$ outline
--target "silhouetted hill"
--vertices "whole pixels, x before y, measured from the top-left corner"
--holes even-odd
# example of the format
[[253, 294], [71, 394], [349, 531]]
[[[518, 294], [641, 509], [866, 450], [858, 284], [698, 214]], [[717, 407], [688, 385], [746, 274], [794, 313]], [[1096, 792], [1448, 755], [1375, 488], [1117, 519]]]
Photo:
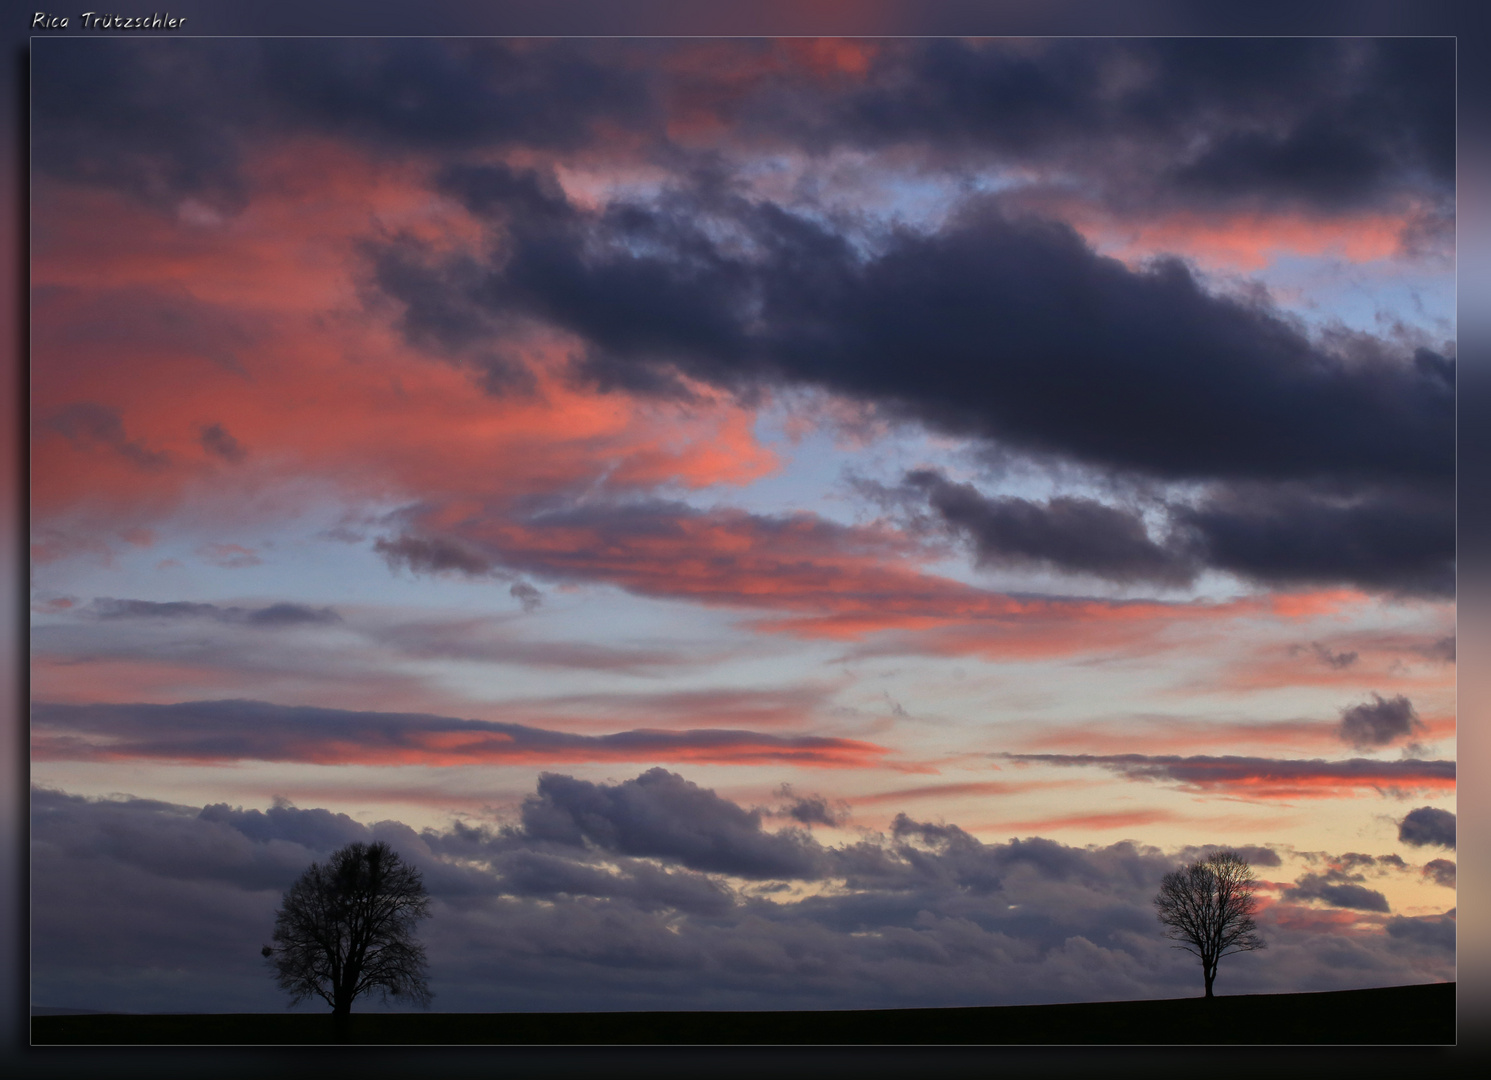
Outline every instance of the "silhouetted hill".
[[[466, 1013], [361, 1013], [352, 1016], [349, 1042], [365, 1044], [609, 1045], [644, 1044], [732, 1045], [1133, 1044], [1453, 1044], [1456, 1039], [1454, 982], [1338, 992], [977, 1008], [764, 1012]], [[332, 1042], [329, 1015], [279, 1014], [105, 1015], [33, 1016], [31, 1023], [33, 1044], [274, 1045]]]

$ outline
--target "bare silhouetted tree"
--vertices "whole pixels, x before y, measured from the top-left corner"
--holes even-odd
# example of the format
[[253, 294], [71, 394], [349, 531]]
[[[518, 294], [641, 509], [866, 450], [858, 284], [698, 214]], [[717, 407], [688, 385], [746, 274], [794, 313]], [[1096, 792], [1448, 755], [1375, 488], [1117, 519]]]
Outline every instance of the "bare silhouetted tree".
[[1249, 864], [1234, 851], [1224, 850], [1165, 876], [1154, 902], [1160, 922], [1166, 927], [1166, 935], [1179, 943], [1174, 946], [1199, 957], [1203, 970], [1206, 998], [1212, 998], [1217, 966], [1223, 956], [1265, 948], [1265, 943], [1256, 932], [1255, 876]]
[[371, 844], [353, 843], [333, 853], [325, 864], [313, 863], [285, 894], [273, 931], [274, 945], [262, 948], [282, 988], [293, 996], [292, 1005], [316, 995], [331, 1005], [339, 1034], [344, 1033], [353, 1000], [366, 992], [377, 991], [383, 997], [404, 997], [426, 1008], [432, 997], [425, 980], [425, 950], [413, 937], [417, 922], [428, 915], [428, 899], [419, 870], [409, 866], [383, 841]]

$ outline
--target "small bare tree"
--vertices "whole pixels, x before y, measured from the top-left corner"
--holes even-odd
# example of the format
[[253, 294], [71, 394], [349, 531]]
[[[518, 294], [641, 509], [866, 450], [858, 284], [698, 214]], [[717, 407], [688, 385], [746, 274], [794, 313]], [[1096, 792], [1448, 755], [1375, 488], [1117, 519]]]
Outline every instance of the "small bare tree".
[[383, 841], [371, 844], [353, 843], [333, 853], [325, 864], [313, 863], [285, 894], [273, 931], [274, 945], [262, 948], [281, 988], [292, 995], [292, 1005], [316, 995], [330, 1004], [339, 1035], [344, 1035], [353, 1000], [374, 989], [383, 997], [405, 997], [426, 1008], [432, 997], [424, 976], [425, 952], [413, 935], [417, 922], [428, 915], [428, 899], [419, 870], [409, 866]]
[[1253, 916], [1258, 908], [1254, 893], [1256, 878], [1249, 864], [1232, 850], [1215, 851], [1208, 858], [1166, 875], [1154, 902], [1160, 922], [1166, 927], [1166, 935], [1179, 943], [1174, 946], [1199, 957], [1203, 970], [1206, 998], [1212, 998], [1217, 966], [1223, 956], [1265, 948], [1265, 943], [1258, 934]]

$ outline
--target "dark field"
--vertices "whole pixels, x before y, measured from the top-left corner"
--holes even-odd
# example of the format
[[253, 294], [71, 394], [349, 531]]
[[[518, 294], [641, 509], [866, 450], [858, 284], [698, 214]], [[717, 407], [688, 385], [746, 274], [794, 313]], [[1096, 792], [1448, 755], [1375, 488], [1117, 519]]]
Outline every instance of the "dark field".
[[[618, 1045], [631, 1044], [684, 1045], [1175, 1044], [1451, 1044], [1455, 1042], [1455, 983], [1320, 993], [979, 1008], [793, 1012], [683, 1012], [498, 1014], [369, 1012], [352, 1015], [348, 1041], [355, 1044]], [[281, 1045], [334, 1042], [330, 1015], [288, 1014], [120, 1015], [41, 1016], [31, 1019], [32, 1044]]]

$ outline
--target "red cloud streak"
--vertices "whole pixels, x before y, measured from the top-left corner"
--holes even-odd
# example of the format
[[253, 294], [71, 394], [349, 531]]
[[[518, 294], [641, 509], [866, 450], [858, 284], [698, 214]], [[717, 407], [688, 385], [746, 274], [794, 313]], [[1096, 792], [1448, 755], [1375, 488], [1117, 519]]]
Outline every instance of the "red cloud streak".
[[755, 629], [812, 638], [849, 641], [889, 631], [903, 632], [890, 647], [934, 654], [1032, 658], [1096, 651], [1152, 651], [1167, 646], [1166, 631], [1181, 624], [1193, 627], [1244, 617], [1296, 619], [1331, 613], [1363, 601], [1361, 594], [1343, 590], [1246, 598], [1217, 603], [1014, 597], [920, 571], [918, 564], [932, 557], [903, 534], [883, 527], [845, 527], [806, 512], [772, 517], [733, 510], [696, 511], [670, 503], [590, 508], [522, 521], [503, 520], [497, 511], [457, 522], [455, 512], [430, 507], [403, 537], [385, 542], [384, 552], [419, 569], [455, 563], [454, 557], [436, 558], [446, 550], [460, 553], [460, 568], [469, 573], [506, 567], [550, 578], [607, 582], [642, 596], [781, 613], [752, 622]]
[[[1027, 748], [1045, 750], [1072, 748], [1106, 751], [1180, 752], [1193, 749], [1251, 746], [1301, 750], [1341, 749], [1342, 741], [1338, 720], [1211, 721], [1166, 717], [1127, 717], [1117, 720], [1092, 722], [1036, 732], [1023, 741]], [[1424, 715], [1420, 742], [1452, 737], [1457, 726], [1454, 716]]]
[[597, 762], [601, 761], [754, 764], [772, 763], [821, 768], [874, 767], [888, 751], [876, 744], [848, 739], [811, 736], [787, 737], [719, 729], [681, 731], [631, 730], [596, 737], [518, 725], [417, 714], [365, 712], [231, 700], [165, 704], [36, 704], [32, 711], [32, 752], [37, 760], [96, 760], [149, 759], [210, 763], [250, 760], [363, 765], [451, 765]]
[[1381, 792], [1447, 792], [1455, 790], [1456, 763], [1444, 760], [1411, 760], [1379, 761], [1359, 758], [1333, 761], [1319, 759], [1297, 760], [1231, 756], [1149, 756], [1137, 754], [1109, 755], [1004, 754], [1013, 761], [1068, 766], [1097, 766], [1135, 780], [1161, 780], [1179, 784], [1183, 790], [1206, 793], [1219, 792], [1248, 799], [1271, 800], [1349, 796], [1365, 790]]

